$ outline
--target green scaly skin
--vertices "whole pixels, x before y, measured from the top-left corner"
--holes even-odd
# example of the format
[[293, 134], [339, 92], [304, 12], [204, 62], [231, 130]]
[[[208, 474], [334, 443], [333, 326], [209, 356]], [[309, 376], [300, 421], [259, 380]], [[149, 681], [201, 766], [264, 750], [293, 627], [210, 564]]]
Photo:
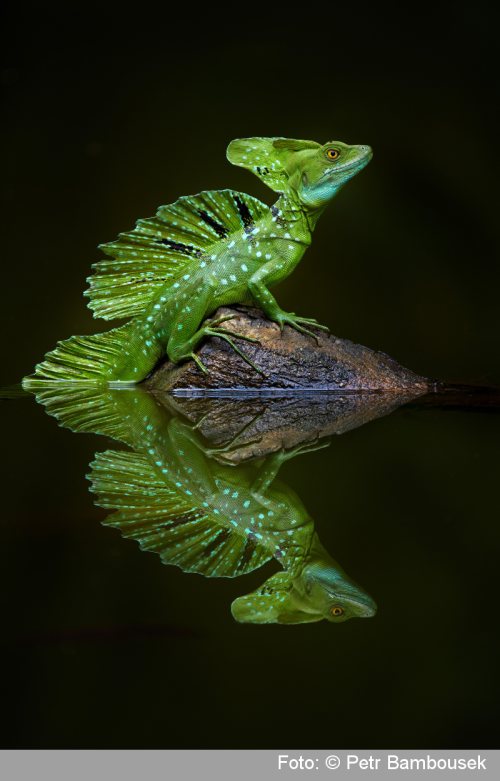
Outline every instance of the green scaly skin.
[[[191, 231], [214, 229], [214, 241], [206, 251], [196, 251], [188, 245], [170, 242], [171, 247], [192, 255], [161, 287], [156, 287], [153, 298], [145, 297], [143, 309], [126, 327], [94, 337], [74, 337], [46, 356], [46, 362], [37, 367], [35, 378], [135, 383], [145, 378], [164, 354], [175, 363], [193, 358], [201, 369], [205, 369], [195, 352], [202, 340], [209, 336], [219, 336], [237, 350], [244, 359], [258, 370], [235, 341], [245, 338], [225, 329], [222, 322], [204, 322], [219, 306], [253, 302], [282, 329], [287, 325], [316, 338], [310, 327], [323, 328], [315, 320], [284, 311], [269, 290], [290, 275], [311, 243], [313, 230], [326, 206], [344, 184], [366, 166], [373, 155], [369, 147], [333, 141], [323, 145], [314, 142], [276, 138], [235, 139], [228, 147], [227, 155], [230, 162], [249, 169], [281, 195], [271, 209], [260, 203], [259, 220], [251, 220], [237, 201], [249, 196], [219, 190], [210, 195], [229, 193], [233, 198], [232, 211], [240, 210], [242, 227], [225, 234], [223, 225], [207, 212], [201, 221], [198, 210]], [[87, 374], [85, 360], [94, 344], [111, 338], [114, 333], [119, 341], [110, 354], [107, 345], [97, 358], [103, 365]], [[102, 304], [101, 276], [91, 281], [90, 298], [99, 293], [101, 301], [90, 305], [97, 311]], [[121, 262], [115, 264], [119, 271], [137, 255], [132, 246], [118, 256]], [[127, 278], [127, 286], [106, 292], [111, 302], [113, 295], [127, 293], [134, 281]], [[83, 366], [83, 375], [74, 372], [69, 377], [66, 369], [79, 359]], [[156, 238], [156, 242], [170, 243], [168, 239]], [[64, 353], [65, 344], [70, 346], [71, 354]], [[134, 238], [133, 233], [122, 235]]]

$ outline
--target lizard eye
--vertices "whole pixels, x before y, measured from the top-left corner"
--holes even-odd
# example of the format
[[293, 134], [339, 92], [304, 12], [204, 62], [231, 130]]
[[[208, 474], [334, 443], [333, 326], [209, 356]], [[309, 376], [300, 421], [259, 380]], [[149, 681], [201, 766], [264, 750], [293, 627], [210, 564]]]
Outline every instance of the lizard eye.
[[330, 610], [331, 615], [335, 617], [339, 617], [343, 615], [345, 610], [341, 607], [337, 605], [334, 605]]
[[327, 150], [327, 156], [329, 160], [334, 160], [338, 158], [340, 154], [338, 150], [332, 148]]

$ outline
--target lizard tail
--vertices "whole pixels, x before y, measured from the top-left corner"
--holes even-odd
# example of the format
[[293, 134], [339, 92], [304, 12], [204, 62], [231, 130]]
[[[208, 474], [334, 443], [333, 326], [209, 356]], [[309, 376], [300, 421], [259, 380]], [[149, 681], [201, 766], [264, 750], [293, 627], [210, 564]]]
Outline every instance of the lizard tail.
[[[130, 365], [134, 365], [134, 357], [130, 353], [130, 339], [133, 322], [101, 334], [86, 336], [74, 336], [57, 344], [56, 348], [47, 354], [44, 360], [35, 367], [34, 373], [23, 379], [23, 388], [27, 390], [35, 389], [48, 381], [52, 382], [88, 384], [103, 384], [117, 378], [117, 369], [123, 361], [124, 354], [129, 356]], [[146, 375], [140, 372], [140, 360], [136, 356], [136, 376], [134, 380], [134, 369], [131, 370], [130, 376], [120, 376], [121, 382], [136, 382]]]

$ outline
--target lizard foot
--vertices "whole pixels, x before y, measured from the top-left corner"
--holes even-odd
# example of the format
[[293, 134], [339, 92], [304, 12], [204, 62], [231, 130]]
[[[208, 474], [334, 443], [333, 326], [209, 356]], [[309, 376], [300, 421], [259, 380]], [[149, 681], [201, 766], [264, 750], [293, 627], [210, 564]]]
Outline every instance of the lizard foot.
[[208, 328], [213, 335], [219, 335], [223, 334], [231, 337], [241, 339], [250, 342], [255, 343], [260, 345], [261, 343], [258, 339], [236, 332], [222, 328], [216, 327], [215, 329], [211, 323]]
[[298, 316], [291, 312], [296, 322], [307, 324], [311, 325], [318, 329], [326, 332], [330, 331], [329, 327], [324, 325], [320, 323], [314, 318], [306, 318]]
[[233, 315], [228, 315], [220, 317], [214, 320], [207, 319], [206, 324], [209, 327], [215, 327], [223, 323], [237, 318], [237, 315], [231, 314]]
[[295, 458], [296, 456], [324, 449], [330, 446], [331, 440], [321, 441], [316, 437], [313, 441], [304, 443], [293, 447], [287, 450], [280, 451], [280, 455], [283, 462]]
[[208, 449], [205, 451], [208, 456], [213, 457], [218, 457], [220, 461], [223, 461], [231, 466], [230, 454], [237, 451], [243, 447], [246, 448], [254, 444], [258, 444], [262, 441], [262, 437], [260, 437], [246, 441], [239, 445], [233, 442], [239, 437], [238, 433], [229, 444]]
[[233, 340], [235, 337], [246, 341], [260, 344], [259, 340], [248, 336], [230, 331], [222, 328], [207, 326], [204, 330], [204, 334], [207, 336], [213, 336], [218, 337], [227, 342], [242, 359], [256, 371], [261, 374], [265, 374], [262, 370], [254, 364], [248, 356], [237, 347]]
[[319, 344], [318, 336], [305, 325], [310, 325], [319, 329], [329, 331], [327, 327], [316, 322], [316, 320], [309, 318], [305, 318], [295, 315], [295, 313], [288, 313], [282, 312], [275, 319], [279, 326], [282, 332], [285, 324], [286, 324], [300, 332], [311, 337]]

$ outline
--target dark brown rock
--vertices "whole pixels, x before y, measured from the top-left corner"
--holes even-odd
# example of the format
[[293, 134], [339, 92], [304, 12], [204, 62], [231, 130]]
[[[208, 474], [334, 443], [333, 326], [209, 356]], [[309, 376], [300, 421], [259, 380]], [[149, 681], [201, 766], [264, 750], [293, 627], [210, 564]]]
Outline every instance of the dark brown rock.
[[158, 367], [145, 383], [149, 389], [174, 393], [193, 392], [207, 393], [225, 390], [250, 390], [368, 391], [414, 391], [417, 396], [429, 388], [429, 381], [404, 368], [387, 355], [316, 329], [317, 340], [288, 326], [281, 333], [278, 325], [266, 319], [260, 310], [239, 306], [219, 309], [211, 319], [233, 315], [234, 319], [226, 321], [223, 325], [226, 330], [259, 340], [259, 345], [235, 338], [235, 343], [261, 371], [261, 374], [247, 364], [226, 342], [217, 337], [207, 338], [197, 353], [209, 371], [205, 375], [192, 360], [178, 366], [167, 362]]

